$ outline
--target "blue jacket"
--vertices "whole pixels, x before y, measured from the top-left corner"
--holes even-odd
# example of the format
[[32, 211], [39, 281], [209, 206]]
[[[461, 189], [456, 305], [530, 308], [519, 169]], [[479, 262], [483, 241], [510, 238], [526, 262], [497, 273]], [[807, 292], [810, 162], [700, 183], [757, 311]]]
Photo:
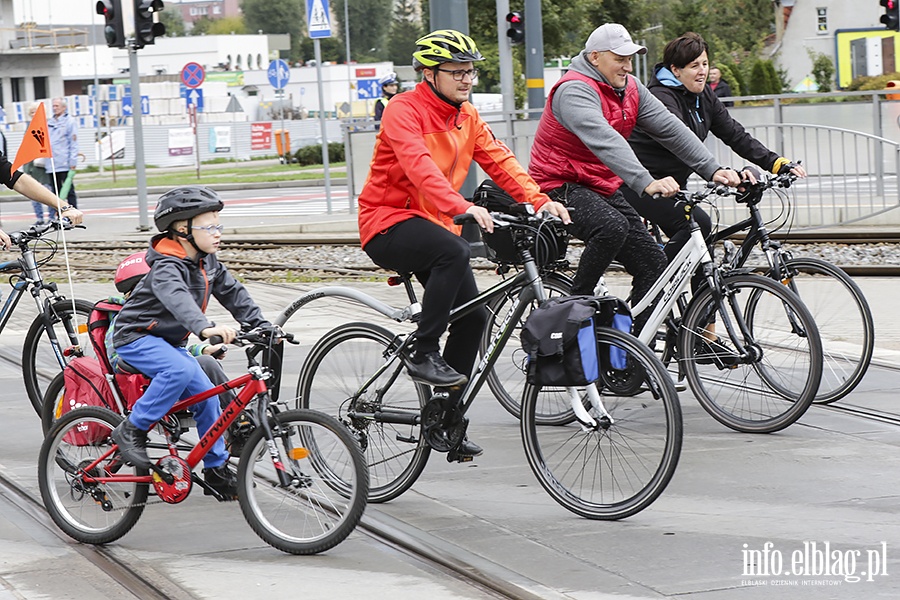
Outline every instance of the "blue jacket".
[[52, 156], [52, 161], [47, 160], [46, 169], [47, 173], [64, 172], [74, 168], [77, 164], [78, 149], [77, 136], [78, 129], [74, 120], [66, 113], [59, 117], [54, 116], [48, 120], [48, 125]]

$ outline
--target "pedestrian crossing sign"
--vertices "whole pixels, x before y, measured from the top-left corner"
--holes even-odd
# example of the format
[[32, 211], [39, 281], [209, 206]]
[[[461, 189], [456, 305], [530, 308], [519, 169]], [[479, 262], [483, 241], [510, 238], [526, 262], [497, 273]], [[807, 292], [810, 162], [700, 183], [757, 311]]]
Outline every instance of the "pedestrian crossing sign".
[[329, 11], [328, 0], [307, 0], [307, 15], [308, 31], [309, 37], [313, 39], [332, 37], [329, 19]]

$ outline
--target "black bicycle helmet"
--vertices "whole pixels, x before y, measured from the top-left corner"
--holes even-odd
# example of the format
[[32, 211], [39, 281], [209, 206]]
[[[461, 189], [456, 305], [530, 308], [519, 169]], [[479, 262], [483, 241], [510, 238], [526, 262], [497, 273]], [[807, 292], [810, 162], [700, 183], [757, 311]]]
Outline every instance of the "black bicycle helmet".
[[224, 207], [224, 203], [213, 190], [202, 186], [183, 186], [171, 190], [160, 196], [154, 215], [155, 224], [160, 231], [165, 232], [169, 230], [174, 222], [182, 220], [190, 220], [194, 217], [204, 213], [221, 211]]
[[474, 41], [469, 36], [454, 30], [447, 29], [432, 32], [422, 37], [416, 41], [416, 49], [413, 54], [413, 66], [417, 71], [427, 68], [435, 67], [443, 63], [458, 63], [484, 61], [484, 57], [478, 50]]

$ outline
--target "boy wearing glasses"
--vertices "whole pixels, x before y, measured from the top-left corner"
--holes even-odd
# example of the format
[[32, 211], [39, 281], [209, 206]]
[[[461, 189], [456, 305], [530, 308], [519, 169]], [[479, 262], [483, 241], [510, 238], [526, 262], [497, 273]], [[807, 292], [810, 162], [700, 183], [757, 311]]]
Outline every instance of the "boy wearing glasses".
[[[209, 390], [213, 386], [195, 358], [184, 347], [191, 332], [203, 339], [218, 335], [227, 343], [233, 341], [237, 332], [231, 327], [213, 324], [204, 314], [211, 295], [240, 322], [255, 327], [267, 322], [247, 291], [216, 258], [223, 228], [218, 222], [223, 203], [214, 191], [198, 186], [187, 186], [171, 190], [160, 197], [153, 218], [161, 233], [152, 238], [145, 258], [151, 269], [137, 285], [117, 316], [113, 344], [119, 358], [152, 379], [145, 393], [135, 404], [130, 415], [111, 433], [125, 460], [140, 468], [149, 468], [150, 462], [146, 451], [148, 430], [167, 413], [178, 400]], [[226, 499], [233, 499], [237, 495], [236, 478], [226, 465], [229, 456], [223, 439], [219, 438], [204, 457], [204, 481]], [[190, 407], [200, 435], [205, 434], [222, 412], [216, 396]]]
[[[454, 30], [437, 30], [417, 40], [412, 65], [424, 78], [413, 90], [394, 97], [384, 110], [367, 181], [358, 199], [360, 240], [363, 248], [376, 264], [386, 269], [414, 274], [425, 287], [414, 352], [406, 367], [412, 380], [449, 390], [448, 409], [458, 402], [460, 391], [472, 369], [487, 316], [484, 311], [474, 311], [451, 325], [443, 356], [439, 350], [439, 339], [447, 328], [450, 310], [478, 295], [469, 260], [469, 245], [451, 219], [456, 215], [470, 212], [485, 231], [494, 230], [488, 211], [469, 202], [458, 193], [474, 159], [494, 181], [518, 201], [532, 203], [536, 209], [548, 211], [568, 222], [566, 208], [543, 195], [506, 145], [499, 141], [468, 100], [478, 74], [473, 64], [485, 60], [470, 37]], [[466, 439], [448, 455], [448, 460], [467, 460], [482, 453], [481, 448]]]

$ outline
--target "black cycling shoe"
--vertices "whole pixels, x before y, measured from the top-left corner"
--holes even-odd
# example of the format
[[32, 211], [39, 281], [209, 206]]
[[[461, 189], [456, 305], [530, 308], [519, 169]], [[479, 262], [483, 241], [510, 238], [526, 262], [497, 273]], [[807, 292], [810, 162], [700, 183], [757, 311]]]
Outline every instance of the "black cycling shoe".
[[447, 455], [447, 462], [468, 462], [479, 456], [483, 453], [483, 449], [465, 436], [457, 448], [450, 450]]
[[[212, 488], [227, 500], [232, 500], [237, 498], [238, 492], [238, 485], [236, 476], [225, 464], [217, 467], [203, 469], [204, 478], [204, 482]], [[211, 491], [204, 489], [204, 495], [213, 495]]]
[[416, 382], [439, 387], [455, 387], [464, 385], [468, 380], [466, 376], [457, 372], [447, 364], [438, 351], [423, 353], [415, 352], [406, 363], [407, 370], [411, 378]]
[[111, 437], [113, 442], [118, 445], [120, 453], [124, 462], [132, 463], [137, 468], [149, 469], [152, 464], [146, 451], [147, 443], [147, 432], [135, 427], [127, 418], [111, 432]]
[[711, 340], [702, 338], [697, 343], [695, 347], [695, 361], [699, 364], [713, 364], [720, 370], [736, 368], [741, 362], [741, 357], [721, 339]]

